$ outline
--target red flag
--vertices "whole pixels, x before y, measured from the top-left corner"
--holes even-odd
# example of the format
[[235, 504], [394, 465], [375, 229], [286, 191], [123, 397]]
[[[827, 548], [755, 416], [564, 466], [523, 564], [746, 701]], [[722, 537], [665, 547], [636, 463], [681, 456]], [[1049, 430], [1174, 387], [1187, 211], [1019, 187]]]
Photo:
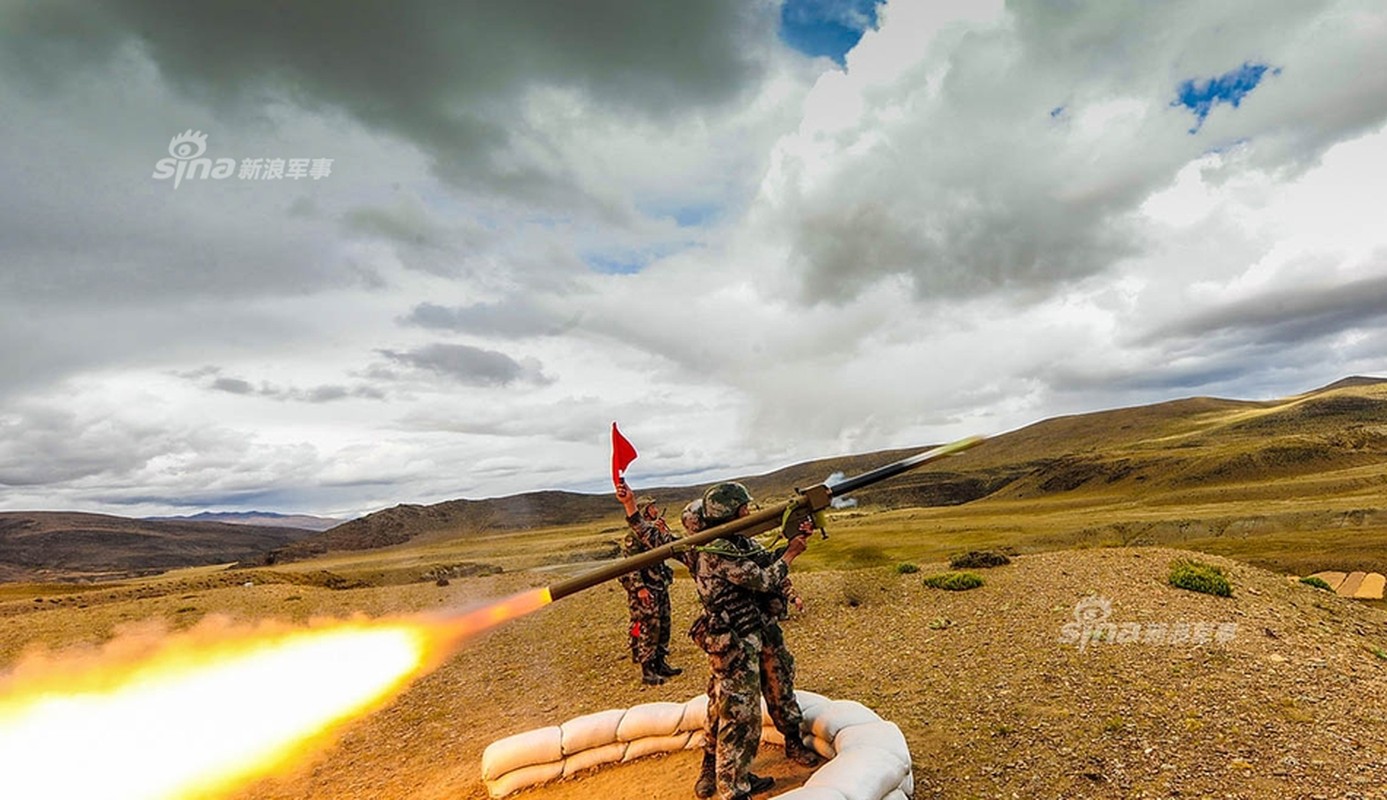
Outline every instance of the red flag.
[[637, 456], [637, 452], [633, 446], [619, 431], [615, 422], [613, 422], [611, 431], [612, 443], [612, 478], [614, 487], [618, 485], [622, 474], [627, 467]]

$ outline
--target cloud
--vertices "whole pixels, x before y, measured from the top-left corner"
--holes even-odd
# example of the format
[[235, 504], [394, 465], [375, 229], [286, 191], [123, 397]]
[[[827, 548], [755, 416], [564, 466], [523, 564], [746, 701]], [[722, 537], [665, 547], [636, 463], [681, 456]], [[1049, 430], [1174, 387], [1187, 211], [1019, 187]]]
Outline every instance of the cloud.
[[[883, 8], [881, 29], [867, 32], [848, 58], [848, 72], [824, 74], [810, 95], [801, 129], [779, 142], [759, 204], [789, 248], [795, 287], [808, 303], [841, 302], [876, 281], [903, 276], [920, 299], [973, 297], [1001, 290], [1041, 297], [1149, 249], [1137, 217], [1143, 201], [1210, 149], [1241, 141], [1253, 154], [1251, 168], [1302, 170], [1335, 143], [1360, 135], [1387, 120], [1387, 58], [1379, 34], [1363, 33], [1353, 18], [1380, 32], [1381, 14], [1322, 14], [1325, 4], [1183, 6], [1143, 5], [1115, 15], [1095, 5], [1058, 16], [1043, 4], [895, 3]], [[1198, 136], [1190, 136], [1181, 97], [1239, 101], [1225, 113], [1209, 115]], [[1285, 34], [1303, 24], [1344, 43], [1341, 50]], [[1263, 62], [1284, 70], [1252, 92], [1250, 75]], [[1374, 66], [1348, 69], [1345, 52]]]
[[544, 162], [544, 138], [516, 125], [516, 99], [544, 86], [571, 90], [616, 113], [655, 119], [732, 102], [765, 71], [766, 48], [754, 46], [774, 24], [770, 4], [727, 0], [697, 3], [542, 0], [509, 7], [485, 2], [419, 2], [388, 6], [360, 6], [346, 13], [332, 3], [300, 3], [284, 9], [217, 1], [176, 7], [152, 0], [123, 0], [95, 10], [78, 3], [12, 3], [0, 28], [11, 31], [2, 48], [8, 70], [44, 88], [75, 77], [78, 68], [100, 72], [118, 49], [131, 44], [149, 55], [165, 80], [189, 97], [249, 114], [273, 97], [340, 112], [372, 129], [400, 137], [429, 155], [436, 170], [457, 183], [485, 184], [536, 199], [564, 194], [563, 167]]
[[508, 298], [494, 303], [479, 303], [467, 306], [447, 307], [428, 302], [419, 304], [401, 321], [405, 324], [428, 329], [496, 336], [509, 339], [559, 335], [572, 328], [580, 317], [576, 313], [565, 321], [558, 320], [552, 310], [526, 298]]
[[434, 343], [408, 351], [379, 350], [379, 352], [393, 362], [438, 375], [465, 385], [484, 387], [501, 387], [520, 382], [542, 384], [551, 381], [541, 372], [541, 365], [533, 359], [518, 361], [500, 352], [459, 344]]
[[[1309, 343], [1387, 319], [1387, 275], [1342, 283], [1267, 290], [1245, 298], [1225, 303], [1216, 303], [1186, 316], [1143, 337], [1142, 342], [1176, 338], [1204, 338], [1222, 334], [1269, 344]], [[1387, 253], [1382, 262], [1387, 265]]]
[[307, 388], [280, 386], [265, 381], [257, 386], [243, 379], [219, 376], [206, 385], [210, 390], [236, 395], [262, 397], [278, 401], [291, 401], [311, 403], [325, 403], [352, 398], [382, 400], [386, 398], [385, 392], [378, 388], [363, 384], [351, 387], [338, 384], [325, 384]]

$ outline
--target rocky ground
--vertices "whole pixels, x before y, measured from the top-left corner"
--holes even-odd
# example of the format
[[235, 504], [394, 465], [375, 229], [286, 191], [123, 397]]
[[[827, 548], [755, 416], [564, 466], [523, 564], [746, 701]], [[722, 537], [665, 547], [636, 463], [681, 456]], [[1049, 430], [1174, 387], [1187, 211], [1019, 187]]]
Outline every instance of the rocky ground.
[[[799, 686], [834, 698], [856, 698], [902, 728], [912, 749], [918, 798], [1051, 797], [1387, 798], [1387, 613], [1240, 563], [1199, 556], [1228, 570], [1235, 589], [1231, 599], [1192, 593], [1165, 584], [1170, 563], [1192, 554], [1153, 548], [1071, 551], [1022, 556], [1008, 566], [983, 571], [984, 587], [956, 593], [925, 588], [920, 578], [945, 565], [924, 565], [916, 575], [889, 569], [807, 573], [795, 579], [809, 606], [785, 627], [799, 664]], [[497, 738], [595, 711], [660, 700], [683, 700], [704, 691], [704, 660], [682, 634], [693, 614], [692, 586], [683, 575], [675, 585], [674, 661], [689, 670], [662, 688], [642, 689], [624, 648], [624, 598], [615, 586], [598, 587], [479, 637], [388, 707], [348, 727], [328, 750], [284, 776], [247, 786], [239, 798], [484, 798], [479, 756]], [[22, 611], [0, 607], [0, 658], [10, 662], [28, 640], [61, 643], [104, 637], [122, 621], [163, 614], [182, 619], [217, 610], [252, 617], [394, 612], [466, 605], [553, 578], [506, 573], [435, 584], [341, 590], [287, 584], [217, 588], [164, 598], [132, 598], [83, 609], [35, 605]], [[690, 797], [697, 756], [684, 753], [601, 770], [515, 796], [522, 799]], [[757, 767], [793, 787], [806, 776], [768, 748]], [[1084, 621], [1113, 623], [1103, 639], [1078, 639]]]

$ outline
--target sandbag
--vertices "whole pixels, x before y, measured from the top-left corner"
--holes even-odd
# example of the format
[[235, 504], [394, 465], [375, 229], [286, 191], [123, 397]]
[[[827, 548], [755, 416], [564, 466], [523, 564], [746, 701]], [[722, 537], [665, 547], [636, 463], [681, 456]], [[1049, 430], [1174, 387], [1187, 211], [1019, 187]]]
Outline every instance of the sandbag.
[[910, 800], [910, 797], [905, 792], [898, 788], [899, 789], [894, 790], [885, 796], [882, 800]]
[[705, 732], [701, 729], [690, 732], [689, 740], [684, 749], [701, 749], [705, 742]]
[[820, 694], [812, 692], [800, 690], [796, 690], [795, 695], [805, 718], [810, 719], [818, 716], [818, 712], [830, 702], [828, 698]]
[[626, 712], [622, 709], [613, 709], [570, 719], [560, 725], [562, 750], [565, 757], [593, 748], [609, 744], [617, 740], [617, 729]]
[[898, 788], [910, 769], [890, 753], [873, 748], [864, 748], [841, 753], [818, 770], [806, 781], [805, 786], [832, 788], [842, 793], [847, 800], [880, 800], [884, 795]]
[[833, 743], [839, 754], [863, 748], [876, 748], [891, 754], [908, 767], [910, 766], [909, 748], [903, 734], [895, 724], [884, 720], [846, 727], [839, 732]]
[[826, 760], [830, 760], [836, 757], [837, 753], [832, 744], [817, 736], [811, 735], [807, 743], [816, 753]]
[[584, 770], [604, 764], [621, 761], [629, 744], [625, 742], [612, 742], [608, 744], [586, 749], [569, 756], [565, 759], [562, 776], [566, 778]]
[[493, 742], [484, 751], [482, 758], [483, 780], [494, 780], [518, 768], [561, 761], [563, 757], [560, 728], [556, 725], [513, 735]]
[[677, 733], [684, 711], [684, 704], [671, 702], [658, 702], [638, 705], [627, 710], [617, 729], [617, 739], [628, 742], [647, 737], [668, 736]]
[[832, 742], [842, 729], [855, 725], [879, 721], [881, 718], [867, 707], [855, 701], [845, 700], [836, 700], [829, 703], [816, 717], [810, 727], [816, 736]]
[[560, 760], [542, 764], [533, 764], [512, 770], [496, 778], [484, 781], [491, 798], [500, 798], [525, 788], [558, 779], [563, 776], [564, 762]]
[[785, 793], [774, 796], [773, 800], [845, 800], [844, 795], [836, 790], [828, 787], [813, 787], [803, 786]]
[[690, 731], [701, 730], [704, 726], [706, 719], [708, 698], [706, 694], [701, 694], [684, 703], [684, 712], [677, 729], [679, 731]]
[[683, 732], [667, 736], [652, 736], [633, 740], [628, 743], [623, 762], [628, 762], [645, 756], [679, 751], [685, 749], [692, 732]]

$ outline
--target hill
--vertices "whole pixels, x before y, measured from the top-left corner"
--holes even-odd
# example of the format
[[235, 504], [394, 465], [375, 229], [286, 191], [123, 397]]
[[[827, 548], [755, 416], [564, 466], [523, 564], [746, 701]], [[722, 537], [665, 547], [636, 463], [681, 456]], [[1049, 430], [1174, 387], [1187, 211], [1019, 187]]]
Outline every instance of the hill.
[[341, 524], [346, 520], [302, 514], [283, 514], [274, 512], [251, 511], [247, 512], [202, 512], [193, 515], [177, 516], [151, 517], [145, 518], [152, 520], [166, 520], [200, 522], [220, 522], [245, 525], [256, 525], [266, 527], [283, 527], [320, 532]]
[[[1051, 548], [1115, 538], [1116, 543], [1182, 543], [1200, 532], [1216, 538], [1253, 532], [1273, 533], [1347, 524], [1387, 527], [1377, 487], [1387, 483], [1387, 379], [1353, 377], [1301, 395], [1274, 401], [1247, 401], [1200, 397], [1049, 419], [990, 439], [984, 446], [863, 491], [858, 499], [875, 512], [967, 506], [969, 515], [1010, 514], [1033, 502], [1048, 507], [1120, 507], [1116, 516], [1098, 517], [1044, 545]], [[537, 492], [492, 500], [456, 500], [429, 506], [407, 505], [376, 512], [277, 550], [272, 560], [289, 561], [329, 553], [395, 547], [535, 529], [604, 524], [612, 531], [620, 531], [620, 512], [612, 498], [566, 492]], [[815, 460], [760, 475], [738, 477], [763, 501], [785, 499], [798, 487], [821, 482], [834, 472], [856, 474], [922, 450], [922, 446]], [[675, 510], [706, 487], [636, 487]], [[1382, 571], [1387, 562], [1344, 566]], [[1291, 569], [1297, 565], [1263, 562], [1267, 566]], [[1200, 519], [1188, 526], [1191, 507]], [[1177, 537], [1166, 529], [1173, 516]]]
[[261, 558], [265, 553], [310, 533], [301, 529], [208, 522], [140, 520], [106, 515], [69, 512], [0, 512], [0, 580], [51, 580], [119, 576], [203, 564], [224, 563]]

